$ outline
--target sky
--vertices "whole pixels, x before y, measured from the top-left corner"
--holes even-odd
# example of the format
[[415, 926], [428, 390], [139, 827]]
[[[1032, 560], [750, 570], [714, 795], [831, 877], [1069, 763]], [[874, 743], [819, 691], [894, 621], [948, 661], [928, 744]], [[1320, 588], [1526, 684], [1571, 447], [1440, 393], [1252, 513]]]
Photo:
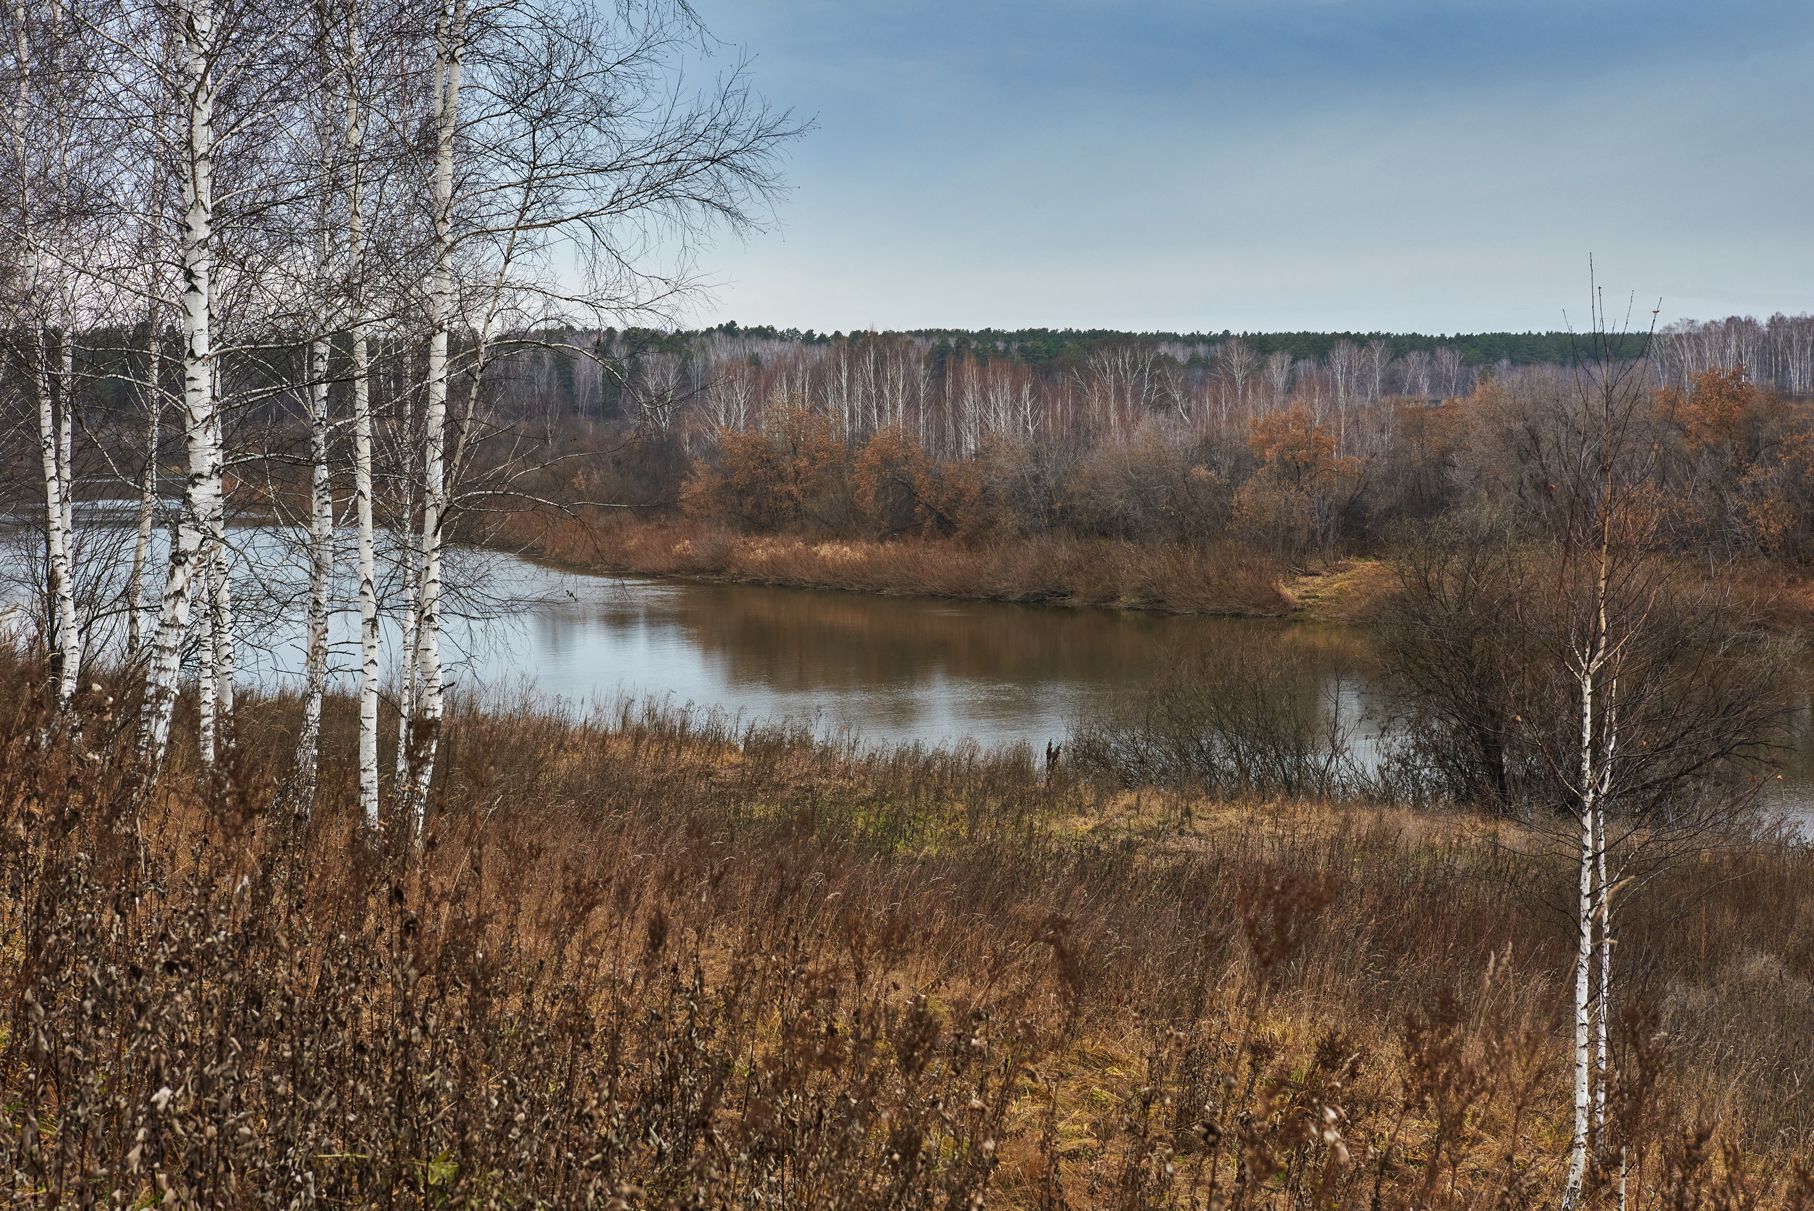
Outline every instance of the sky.
[[711, 289], [685, 319], [828, 330], [1038, 326], [1190, 331], [1385, 330], [1437, 332], [1552, 329], [1585, 315], [1590, 254], [1609, 297], [1662, 306], [1662, 320], [1814, 310], [1814, 0], [969, 0], [695, 0], [724, 66], [746, 55], [760, 93], [815, 125], [786, 158], [787, 191], [764, 231], [720, 238], [698, 258]]

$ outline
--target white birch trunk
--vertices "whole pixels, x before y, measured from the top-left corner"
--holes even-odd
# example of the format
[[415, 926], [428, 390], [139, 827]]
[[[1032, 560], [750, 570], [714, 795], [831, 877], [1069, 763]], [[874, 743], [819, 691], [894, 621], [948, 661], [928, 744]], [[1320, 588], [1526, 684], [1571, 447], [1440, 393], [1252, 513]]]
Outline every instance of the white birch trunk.
[[[57, 475], [61, 486], [62, 528], [65, 543], [72, 560], [74, 539], [73, 423], [75, 403], [75, 376], [73, 360], [73, 336], [67, 324], [60, 332], [58, 343], [57, 390]], [[69, 642], [66, 646], [73, 654], [73, 662], [79, 666], [81, 656], [80, 633], [75, 624], [76, 620], [72, 585], [65, 622], [71, 625]]]
[[429, 323], [428, 363], [425, 387], [422, 564], [415, 645], [420, 691], [412, 726], [411, 765], [404, 825], [419, 839], [444, 715], [443, 684], [439, 642], [443, 533], [447, 503], [445, 449], [452, 301], [452, 188], [466, 12], [465, 0], [454, 0], [437, 29], [435, 120], [436, 145], [432, 187], [434, 206], [434, 258], [428, 297]]
[[313, 812], [318, 776], [321, 721], [328, 669], [328, 598], [332, 565], [333, 511], [328, 458], [328, 342], [324, 335], [311, 342], [309, 400], [310, 446], [312, 463], [309, 591], [306, 620], [304, 709], [296, 756], [297, 774], [295, 808], [305, 818]]
[[63, 467], [61, 428], [57, 419], [51, 377], [44, 356], [42, 335], [37, 338], [38, 359], [41, 370], [37, 377], [40, 452], [45, 498], [45, 543], [50, 608], [48, 653], [59, 715], [68, 711], [76, 690], [80, 658], [70, 552], [69, 509]]
[[[1616, 670], [1609, 680], [1605, 717], [1604, 739], [1601, 749], [1594, 806], [1596, 830], [1596, 888], [1594, 917], [1598, 931], [1598, 994], [1596, 1008], [1595, 1069], [1593, 1117], [1594, 1145], [1602, 1157], [1607, 1156], [1606, 1121], [1607, 1094], [1610, 1077], [1610, 1017], [1612, 1009], [1612, 888], [1608, 873], [1609, 839], [1607, 805], [1613, 789], [1613, 772], [1619, 737], [1619, 679]], [[1620, 1183], [1623, 1202], [1623, 1153], [1621, 1149]]]
[[209, 601], [211, 619], [219, 754], [223, 755], [234, 747], [236, 651], [231, 589], [229, 553], [225, 538], [224, 493], [219, 489], [225, 472], [218, 373], [215, 377], [216, 392], [210, 436], [215, 491], [208, 535], [212, 572]]
[[1597, 928], [1597, 967], [1598, 991], [1595, 1010], [1595, 1074], [1593, 1098], [1593, 1135], [1597, 1150], [1606, 1148], [1605, 1126], [1610, 1059], [1609, 1048], [1609, 1025], [1611, 1009], [1611, 909], [1606, 856], [1607, 823], [1602, 799], [1595, 807], [1595, 847], [1596, 885], [1593, 917]]
[[[47, 610], [47, 655], [59, 717], [66, 713], [73, 699], [79, 673], [79, 655], [73, 651], [77, 628], [70, 558], [71, 534], [62, 448], [43, 328], [35, 323], [31, 337], [34, 386], [38, 396], [38, 419], [41, 471], [44, 479]], [[29, 11], [23, 0], [15, 0], [12, 15], [15, 38], [16, 88], [10, 115], [9, 134], [22, 163], [26, 161], [28, 106], [32, 84], [30, 67], [33, 53], [28, 35]], [[33, 302], [41, 283], [43, 259], [32, 247], [31, 173], [19, 173], [17, 200], [21, 224], [20, 245], [25, 251], [22, 282]]]
[[1591, 974], [1595, 955], [1593, 915], [1597, 900], [1595, 879], [1597, 854], [1595, 742], [1595, 689], [1601, 645], [1597, 635], [1592, 650], [1581, 660], [1578, 673], [1580, 692], [1580, 746], [1578, 808], [1580, 826], [1577, 899], [1577, 942], [1574, 973], [1573, 1092], [1573, 1125], [1562, 1207], [1567, 1211], [1579, 1205], [1585, 1179], [1588, 1154], [1592, 1065], [1592, 1021]]
[[200, 576], [200, 595], [204, 604], [199, 612], [197, 627], [200, 669], [197, 688], [198, 706], [198, 756], [201, 767], [206, 771], [214, 767], [217, 751], [216, 719], [217, 715], [216, 699], [214, 621], [211, 605], [211, 584], [213, 569], [211, 562], [204, 560]]
[[379, 756], [378, 751], [380, 651], [379, 616], [376, 577], [372, 466], [373, 444], [366, 323], [361, 315], [353, 323], [351, 351], [354, 422], [355, 491], [361, 660], [358, 751], [360, 807], [368, 828], [377, 829], [380, 824]]
[[[398, 735], [394, 765], [395, 794], [400, 799], [404, 796], [410, 761], [412, 727], [417, 699], [416, 630], [418, 615], [417, 603], [420, 585], [419, 522], [416, 513], [416, 484], [412, 466], [402, 478], [401, 524], [395, 536], [401, 547], [401, 632], [399, 648]], [[415, 416], [405, 414], [405, 447], [412, 451], [416, 448]], [[393, 399], [396, 385], [393, 381]]]
[[215, 401], [211, 312], [213, 232], [214, 81], [207, 62], [214, 38], [212, 0], [183, 0], [179, 25], [187, 147], [181, 184], [184, 212], [181, 236], [183, 338], [183, 388], [181, 405], [188, 470], [181, 523], [170, 551], [152, 663], [147, 675], [141, 743], [155, 772], [167, 750], [182, 647], [190, 619], [196, 578], [204, 575], [204, 529], [220, 516], [221, 481], [212, 424]]
[[149, 317], [147, 349], [148, 360], [144, 396], [146, 412], [146, 460], [141, 482], [141, 494], [130, 581], [131, 598], [128, 621], [128, 659], [135, 665], [141, 662], [151, 622], [146, 582], [158, 496], [158, 465], [162, 399], [159, 387], [161, 352], [156, 312], [154, 308]]
[[379, 605], [377, 591], [373, 487], [373, 444], [367, 316], [364, 295], [366, 266], [363, 233], [364, 122], [358, 82], [362, 56], [358, 5], [350, 11], [345, 69], [346, 77], [345, 149], [349, 171], [347, 195], [347, 251], [352, 277], [350, 361], [354, 441], [354, 472], [361, 663], [358, 741], [358, 793], [362, 816], [368, 829], [376, 831], [381, 825], [378, 741], [380, 674]]
[[409, 501], [405, 510], [406, 526], [401, 537], [403, 545], [403, 575], [402, 632], [400, 646], [398, 743], [396, 748], [395, 777], [399, 797], [408, 776], [412, 730], [417, 698], [417, 649], [416, 637], [418, 614], [417, 603], [420, 584], [420, 560], [418, 554], [418, 531], [414, 529], [413, 501]]

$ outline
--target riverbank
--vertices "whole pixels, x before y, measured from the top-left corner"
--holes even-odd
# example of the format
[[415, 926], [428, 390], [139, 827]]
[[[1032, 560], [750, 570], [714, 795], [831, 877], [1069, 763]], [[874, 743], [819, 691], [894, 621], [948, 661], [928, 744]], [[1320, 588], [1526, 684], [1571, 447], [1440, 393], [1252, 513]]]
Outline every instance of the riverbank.
[[[1296, 569], [1265, 553], [1233, 542], [1197, 547], [1047, 537], [970, 546], [949, 539], [813, 540], [796, 536], [741, 534], [685, 520], [521, 514], [508, 519], [492, 537], [495, 544], [565, 570], [642, 575], [861, 593], [1220, 616], [1365, 623], [1398, 583], [1390, 557], [1347, 557]], [[1793, 569], [1754, 560], [1718, 568], [1719, 582], [1767, 630], [1814, 644], [1814, 578]]]
[[[1557, 1194], [1566, 1140], [1567, 921], [1546, 906], [1566, 893], [1569, 864], [1512, 827], [1472, 816], [1308, 803], [1216, 803], [1177, 794], [1100, 789], [1010, 752], [853, 751], [780, 730], [743, 732], [665, 712], [576, 720], [523, 709], [455, 710], [423, 861], [389, 869], [353, 834], [350, 704], [329, 704], [320, 810], [294, 845], [271, 823], [298, 722], [292, 699], [248, 697], [231, 770], [207, 779], [192, 767], [191, 704], [184, 704], [169, 787], [143, 819], [130, 812], [131, 761], [41, 745], [25, 691], [32, 669], [0, 663], [0, 996], [9, 1046], [0, 1052], [0, 1171], [42, 1193], [105, 1181], [221, 1206], [302, 1182], [320, 1200], [582, 1205], [815, 1206], [1171, 1207], [1222, 1195], [1347, 1207], [1529, 1205]], [[1622, 1004], [1615, 1046], [1634, 1083], [1614, 1112], [1632, 1161], [1633, 1205], [1704, 1205], [1715, 1181], [1744, 1180], [1776, 1202], [1808, 1122], [1806, 1037], [1814, 1024], [1814, 982], [1801, 923], [1814, 916], [1806, 852], [1753, 844], [1701, 851], [1650, 880], [1621, 905]], [[104, 738], [109, 703], [95, 699], [87, 734]]]
[[525, 517], [503, 527], [498, 542], [561, 568], [881, 594], [1242, 617], [1351, 619], [1389, 585], [1389, 571], [1373, 561], [1345, 561], [1307, 575], [1235, 542], [1192, 547], [1047, 537], [970, 546], [949, 539], [813, 540], [792, 536], [738, 534], [689, 521]]

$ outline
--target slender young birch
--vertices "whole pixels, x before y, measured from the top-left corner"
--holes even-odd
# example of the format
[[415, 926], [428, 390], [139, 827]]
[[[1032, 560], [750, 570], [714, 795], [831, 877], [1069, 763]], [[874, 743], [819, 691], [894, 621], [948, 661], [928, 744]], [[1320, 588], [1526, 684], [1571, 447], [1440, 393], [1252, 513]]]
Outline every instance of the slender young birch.
[[[400, 793], [405, 826], [419, 835], [445, 711], [440, 639], [445, 549], [452, 510], [477, 497], [511, 495], [512, 471], [487, 468], [475, 483], [467, 458], [482, 438], [484, 369], [501, 326], [523, 326], [535, 305], [625, 315], [653, 308], [688, 288], [684, 269], [665, 275], [634, 264], [653, 226], [684, 241], [717, 220], [747, 228], [750, 202], [774, 195], [773, 154], [799, 131], [752, 99], [739, 72], [693, 101], [659, 84], [699, 27], [689, 5], [659, 3], [627, 10], [564, 0], [503, 0], [468, 11], [467, 0], [444, 0], [436, 25], [427, 119], [430, 240], [427, 280], [427, 368], [422, 383], [420, 510], [413, 541], [420, 564], [404, 683], [406, 777]], [[466, 405], [457, 417], [449, 412], [455, 327], [464, 335], [458, 352]], [[538, 279], [536, 266], [574, 251], [576, 282]], [[454, 272], [471, 275], [455, 290]]]
[[146, 450], [130, 578], [130, 602], [128, 620], [128, 660], [135, 664], [142, 660], [151, 621], [147, 587], [147, 575], [151, 554], [151, 541], [159, 499], [158, 462], [162, 408], [161, 379], [162, 353], [157, 309], [154, 305], [148, 308], [146, 352], [147, 365], [141, 395], [146, 414]]
[[305, 678], [303, 716], [295, 754], [296, 776], [287, 791], [297, 815], [305, 819], [313, 812], [317, 790], [322, 716], [328, 673], [329, 590], [333, 566], [334, 515], [329, 458], [329, 371], [330, 337], [345, 311], [340, 300], [344, 283], [336, 277], [348, 267], [340, 256], [333, 209], [339, 200], [340, 160], [345, 139], [345, 115], [330, 118], [342, 84], [351, 85], [355, 69], [337, 58], [338, 9], [326, 0], [319, 0], [314, 7], [313, 41], [321, 48], [319, 92], [311, 114], [312, 133], [306, 152], [319, 176], [312, 237], [314, 270], [307, 289], [316, 306], [308, 355], [307, 407], [311, 473], [308, 599], [305, 626]]
[[1593, 1128], [1596, 1141], [1604, 1144], [1608, 1081], [1610, 1077], [1610, 1050], [1609, 1041], [1612, 987], [1611, 975], [1613, 888], [1608, 875], [1608, 853], [1610, 846], [1607, 812], [1607, 801], [1612, 791], [1614, 761], [1618, 754], [1619, 726], [1619, 680], [1616, 669], [1609, 681], [1605, 710], [1607, 722], [1600, 760], [1599, 778], [1595, 806], [1596, 841], [1595, 850], [1595, 872], [1596, 890], [1593, 914], [1598, 933], [1598, 994], [1596, 998], [1595, 1060], [1596, 1082], [1594, 1095]]
[[231, 751], [235, 743], [235, 720], [236, 640], [232, 599], [230, 554], [226, 540], [224, 479], [225, 452], [219, 370], [213, 376], [214, 393], [209, 428], [211, 474], [216, 487], [207, 524], [206, 542], [210, 569], [208, 605], [212, 630], [212, 667], [218, 716], [217, 743], [220, 756]]
[[[75, 536], [74, 514], [73, 435], [77, 381], [74, 363], [73, 307], [65, 308], [65, 318], [56, 338], [57, 358], [56, 388], [57, 402], [56, 473], [61, 489], [61, 527], [66, 548], [73, 547]], [[72, 626], [65, 655], [78, 666], [81, 659], [80, 632]], [[69, 595], [71, 603], [71, 617], [65, 621], [74, 622], [73, 591]]]
[[[398, 410], [398, 443], [405, 472], [401, 475], [393, 532], [399, 551], [401, 597], [398, 686], [398, 729], [394, 766], [394, 797], [401, 802], [409, 774], [412, 728], [416, 709], [418, 684], [416, 631], [419, 614], [417, 603], [420, 585], [419, 522], [417, 511], [417, 484], [413, 459], [417, 444], [417, 420], [414, 402], [404, 397]], [[395, 399], [402, 395], [393, 365], [391, 395]]]
[[198, 611], [196, 630], [198, 641], [200, 672], [197, 687], [198, 713], [198, 757], [201, 769], [213, 769], [217, 755], [217, 683], [214, 671], [216, 652], [214, 640], [214, 613], [212, 609], [211, 583], [214, 573], [212, 561], [204, 558], [200, 581], [201, 607]]
[[442, 599], [442, 552], [447, 505], [446, 440], [450, 334], [453, 321], [453, 176], [467, 20], [466, 0], [451, 0], [437, 25], [432, 116], [435, 141], [432, 176], [433, 233], [432, 265], [428, 296], [429, 341], [425, 395], [420, 587], [418, 596], [415, 647], [420, 689], [411, 731], [409, 784], [405, 788], [404, 826], [420, 837], [444, 713], [444, 689], [439, 636]]
[[[1608, 1146], [1606, 1131], [1607, 1091], [1611, 1079], [1610, 1024], [1612, 1005], [1613, 887], [1608, 874], [1608, 852], [1610, 844], [1606, 804], [1613, 785], [1613, 767], [1619, 736], [1619, 681], [1616, 672], [1609, 683], [1606, 711], [1608, 723], [1601, 759], [1600, 779], [1595, 808], [1596, 826], [1596, 890], [1593, 916], [1598, 930], [1598, 993], [1595, 1003], [1595, 1079], [1593, 1117], [1593, 1136], [1596, 1147], [1604, 1151]], [[1620, 1208], [1625, 1206], [1625, 1151], [1621, 1143], [1619, 1151], [1618, 1186]]]
[[14, 198], [22, 263], [20, 278], [27, 303], [31, 374], [37, 401], [38, 434], [44, 491], [44, 529], [47, 576], [46, 647], [58, 715], [68, 712], [79, 678], [78, 624], [71, 565], [66, 440], [58, 414], [68, 417], [68, 399], [56, 399], [46, 343], [48, 338], [42, 312], [45, 259], [36, 242], [33, 182], [35, 157], [30, 154], [32, 117], [30, 107], [36, 80], [32, 67], [37, 49], [31, 38], [32, 9], [22, 0], [15, 0], [12, 11], [15, 88], [9, 113], [9, 137], [13, 144], [13, 162], [20, 167]]
[[1619, 753], [1620, 721], [1618, 694], [1620, 671], [1628, 651], [1644, 631], [1650, 607], [1630, 600], [1629, 521], [1622, 481], [1633, 469], [1627, 466], [1631, 419], [1639, 393], [1629, 388], [1630, 365], [1621, 370], [1596, 286], [1591, 297], [1597, 369], [1588, 369], [1580, 481], [1576, 485], [1578, 513], [1565, 537], [1565, 550], [1585, 548], [1590, 584], [1585, 621], [1572, 658], [1579, 728], [1573, 807], [1579, 836], [1574, 969], [1573, 1108], [1569, 1157], [1561, 1205], [1567, 1211], [1580, 1206], [1592, 1154], [1604, 1147], [1606, 1087], [1610, 1079], [1609, 1018], [1612, 993], [1608, 805], [1617, 789], [1614, 763]]
[[222, 482], [215, 423], [215, 362], [212, 338], [213, 243], [213, 176], [216, 141], [214, 122], [217, 86], [209, 59], [216, 40], [212, 0], [179, 0], [176, 39], [181, 62], [181, 95], [184, 123], [180, 177], [182, 216], [180, 231], [182, 282], [183, 386], [180, 405], [188, 473], [179, 528], [170, 551], [152, 659], [144, 699], [141, 742], [155, 772], [167, 752], [182, 648], [189, 624], [198, 576], [206, 583], [205, 535], [221, 516]]
[[220, 715], [218, 731], [220, 750], [223, 755], [231, 750], [236, 742], [235, 731], [236, 642], [234, 627], [229, 554], [224, 542], [216, 542], [212, 547], [209, 607], [212, 628], [213, 672], [216, 700]]
[[401, 514], [404, 524], [398, 538], [402, 548], [402, 587], [399, 685], [398, 690], [398, 738], [395, 757], [396, 793], [400, 799], [409, 776], [413, 729], [418, 699], [419, 678], [417, 668], [419, 650], [416, 637], [419, 616], [418, 603], [421, 573], [419, 530], [416, 525], [413, 492], [407, 492]]
[[309, 362], [309, 419], [311, 474], [311, 498], [309, 560], [310, 565], [305, 644], [305, 683], [302, 726], [299, 735], [296, 754], [297, 780], [294, 789], [296, 811], [305, 818], [314, 811], [320, 743], [320, 728], [328, 671], [328, 598], [332, 568], [333, 512], [329, 465], [328, 340], [324, 333], [311, 340]]
[[359, 69], [362, 59], [362, 16], [359, 0], [352, 0], [348, 7], [344, 65], [345, 93], [344, 147], [347, 161], [347, 218], [346, 251], [350, 275], [349, 292], [350, 373], [353, 417], [355, 514], [361, 663], [358, 742], [358, 789], [361, 812], [368, 829], [380, 827], [378, 745], [380, 656], [379, 609], [376, 573], [373, 494], [373, 423], [371, 402], [363, 220], [365, 165], [364, 121]]
[[68, 711], [78, 683], [81, 648], [70, 553], [73, 536], [69, 483], [67, 478], [70, 402], [66, 394], [54, 388], [41, 336], [36, 339], [37, 356], [42, 372], [37, 376], [40, 451], [45, 497], [45, 543], [50, 599], [52, 610], [49, 651], [59, 713]]
[[378, 743], [380, 658], [379, 604], [377, 595], [372, 473], [373, 439], [366, 320], [357, 314], [353, 322], [350, 346], [355, 472], [354, 483], [361, 663], [358, 744], [358, 787], [362, 817], [368, 828], [375, 829], [380, 826], [379, 799], [380, 792]]
[[1577, 1207], [1585, 1179], [1589, 1148], [1593, 1002], [1591, 994], [1591, 977], [1595, 952], [1594, 911], [1597, 896], [1596, 873], [1599, 852], [1598, 815], [1599, 770], [1595, 767], [1598, 743], [1596, 712], [1599, 680], [1607, 655], [1604, 567], [1600, 581], [1601, 600], [1594, 631], [1588, 639], [1577, 669], [1580, 739], [1577, 813], [1580, 837], [1578, 859], [1576, 922], [1576, 951], [1573, 969], [1574, 1020], [1573, 1033], [1573, 1123], [1562, 1207]]

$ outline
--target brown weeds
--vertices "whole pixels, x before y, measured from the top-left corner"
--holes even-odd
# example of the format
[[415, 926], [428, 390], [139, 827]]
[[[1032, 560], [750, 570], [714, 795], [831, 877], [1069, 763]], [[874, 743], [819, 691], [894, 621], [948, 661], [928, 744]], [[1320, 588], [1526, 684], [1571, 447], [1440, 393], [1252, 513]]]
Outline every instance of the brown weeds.
[[[325, 769], [321, 811], [301, 835], [279, 844], [264, 816], [288, 755], [296, 713], [280, 699], [247, 703], [234, 769], [207, 782], [179, 769], [155, 801], [139, 802], [130, 761], [41, 743], [23, 667], [0, 667], [14, 707], [0, 728], [0, 1167], [13, 1205], [795, 1207], [1524, 1207], [1553, 1196], [1566, 1131], [1562, 1037], [1566, 925], [1541, 907], [1547, 868], [1495, 844], [1486, 824], [1359, 808], [1204, 813], [1157, 845], [1133, 829], [1075, 830], [1108, 800], [1069, 776], [1047, 780], [1026, 754], [855, 752], [779, 731], [731, 732], [677, 715], [632, 712], [592, 722], [516, 711], [461, 712], [422, 858], [398, 867], [354, 830], [350, 768]], [[1814, 907], [1804, 852], [1760, 847], [1722, 851], [1669, 873], [1672, 915], [1633, 919], [1620, 943], [1631, 978], [1595, 1199], [1613, 1206], [1621, 1165], [1631, 1206], [1798, 1206], [1807, 1112], [1800, 1079], [1814, 1002], [1803, 922]], [[331, 754], [350, 723], [340, 702], [329, 716]]]

